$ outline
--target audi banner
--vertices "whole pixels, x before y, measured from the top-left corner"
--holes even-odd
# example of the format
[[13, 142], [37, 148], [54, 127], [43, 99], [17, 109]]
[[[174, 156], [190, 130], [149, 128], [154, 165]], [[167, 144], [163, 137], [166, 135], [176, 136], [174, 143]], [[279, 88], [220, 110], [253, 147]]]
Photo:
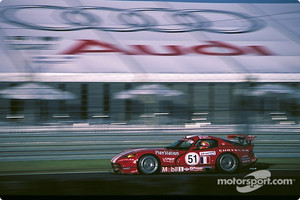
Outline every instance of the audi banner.
[[130, 81], [149, 81], [158, 82], [162, 81], [185, 82], [232, 81], [244, 81], [248, 78], [254, 77], [262, 81], [298, 81], [300, 77], [300, 4], [269, 4], [229, 3], [225, 4], [217, 3], [185, 3], [175, 2], [74, 0], [70, 1], [30, 0], [9, 0], [0, 3], [0, 35], [1, 39], [0, 56], [1, 62], [0, 69], [2, 81], [18, 81], [27, 74], [37, 74], [44, 81], [56, 81], [59, 77], [64, 81], [105, 81], [115, 82]]

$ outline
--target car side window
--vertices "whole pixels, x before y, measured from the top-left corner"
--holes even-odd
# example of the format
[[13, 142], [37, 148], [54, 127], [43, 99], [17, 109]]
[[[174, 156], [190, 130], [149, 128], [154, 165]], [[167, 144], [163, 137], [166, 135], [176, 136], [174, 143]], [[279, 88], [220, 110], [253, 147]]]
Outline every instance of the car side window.
[[218, 146], [218, 142], [216, 140], [210, 139], [205, 139], [203, 140], [198, 140], [195, 145], [195, 147], [198, 147], [200, 149], [210, 149]]
[[186, 141], [182, 142], [179, 146], [180, 149], [187, 149], [187, 150], [191, 147], [191, 143], [190, 143]]

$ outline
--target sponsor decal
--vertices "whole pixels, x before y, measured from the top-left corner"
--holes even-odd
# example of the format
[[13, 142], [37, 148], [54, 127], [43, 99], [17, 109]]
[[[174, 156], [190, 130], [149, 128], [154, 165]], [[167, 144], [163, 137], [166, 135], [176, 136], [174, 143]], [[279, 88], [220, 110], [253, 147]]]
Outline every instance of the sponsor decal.
[[219, 152], [249, 152], [249, 150], [247, 149], [219, 149]]
[[174, 163], [175, 158], [162, 158], [163, 162]]
[[184, 167], [162, 167], [162, 173], [169, 173], [174, 172], [172, 173], [180, 172], [184, 172]]
[[200, 152], [200, 156], [205, 156], [212, 155], [216, 155], [216, 152], [214, 151], [207, 151], [203, 152]]
[[198, 154], [193, 152], [186, 154], [185, 159], [186, 164], [189, 165], [197, 165], [199, 163], [200, 159]]
[[155, 151], [155, 154], [160, 155], [179, 155], [179, 152], [165, 151]]
[[204, 157], [200, 157], [200, 163], [203, 164], [210, 164], [210, 156], [202, 156]]
[[162, 167], [162, 171], [160, 172], [165, 173], [169, 173], [184, 172], [198, 172], [203, 171], [203, 167], [199, 167], [191, 166], [189, 167]]
[[190, 171], [194, 172], [203, 171], [203, 167], [190, 167], [189, 170]]
[[[209, 9], [182, 9], [160, 8], [159, 7], [153, 8], [149, 7], [145, 8], [133, 8], [125, 9], [113, 7], [84, 6], [76, 7], [69, 7], [49, 5], [16, 5], [7, 7], [1, 10], [1, 16], [3, 22], [17, 26], [31, 29], [49, 31], [66, 31], [93, 30], [113, 32], [132, 32], [143, 31], [167, 33], [174, 33], [200, 31], [221, 34], [232, 34], [253, 32], [262, 29], [264, 26], [264, 22], [256, 17], [252, 17], [247, 14], [232, 11]], [[35, 13], [36, 11], [44, 13], [43, 20], [27, 19], [23, 16], [29, 13]], [[223, 23], [217, 23], [213, 15], [217, 15], [225, 19], [230, 18], [231, 24], [231, 28], [220, 25]], [[45, 23], [45, 20], [50, 22], [54, 23]]]
[[[219, 41], [203, 41], [207, 43], [206, 44], [190, 46], [174, 45], [165, 45], [160, 48], [164, 50], [161, 52], [156, 51], [151, 45], [139, 45], [141, 44], [133, 45], [128, 45], [124, 48], [117, 45], [108, 43], [103, 41], [93, 40], [79, 40], [72, 46], [60, 54], [71, 55], [87, 53], [119, 53], [127, 55], [144, 55], [167, 56], [179, 56], [189, 54], [196, 54], [216, 56], [230, 56], [245, 55], [249, 54], [266, 56], [274, 54], [266, 48], [262, 46], [239, 46]], [[203, 136], [199, 136], [200, 139], [207, 138]]]
[[226, 186], [230, 185], [234, 185], [236, 186], [236, 190], [241, 193], [248, 193], [256, 190], [260, 188], [265, 185], [271, 186], [272, 185], [276, 186], [283, 185], [293, 185], [293, 183], [297, 180], [293, 179], [271, 179], [271, 172], [267, 170], [261, 170], [250, 173], [243, 178], [234, 178], [236, 177], [225, 179], [217, 179], [217, 185], [226, 185]]

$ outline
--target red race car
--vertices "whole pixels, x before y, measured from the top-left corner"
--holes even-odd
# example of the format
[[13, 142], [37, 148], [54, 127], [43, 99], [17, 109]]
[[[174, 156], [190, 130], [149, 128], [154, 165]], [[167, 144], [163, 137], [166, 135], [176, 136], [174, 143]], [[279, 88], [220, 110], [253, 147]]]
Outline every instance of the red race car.
[[234, 173], [240, 168], [255, 163], [257, 160], [253, 152], [254, 145], [250, 143], [254, 140], [255, 136], [247, 135], [228, 135], [228, 140], [210, 136], [198, 135], [193, 135], [191, 136], [187, 136], [175, 142], [166, 148], [142, 149], [135, 149], [124, 151], [115, 156], [111, 159], [111, 163], [114, 173], [129, 174], [144, 174], [167, 173], [190, 172], [200, 172], [212, 170], [218, 170], [224, 173]]

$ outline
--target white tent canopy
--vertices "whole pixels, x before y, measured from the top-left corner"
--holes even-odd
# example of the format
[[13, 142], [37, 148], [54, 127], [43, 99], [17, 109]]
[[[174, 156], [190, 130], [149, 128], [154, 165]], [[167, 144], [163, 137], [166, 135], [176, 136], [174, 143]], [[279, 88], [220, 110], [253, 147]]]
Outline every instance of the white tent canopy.
[[0, 93], [1, 97], [11, 99], [23, 99], [23, 100], [27, 99], [48, 100], [59, 100], [76, 99], [75, 95], [67, 91], [62, 91], [40, 83], [26, 83], [20, 85], [1, 90], [0, 89]]
[[127, 90], [120, 92], [115, 95], [115, 98], [120, 99], [132, 99], [139, 98], [139, 96], [147, 95], [151, 96], [164, 97], [174, 97], [179, 96], [183, 94], [183, 92], [176, 90], [171, 89], [165, 86], [158, 84], [152, 84], [150, 85], [142, 85], [137, 87], [133, 89]]

